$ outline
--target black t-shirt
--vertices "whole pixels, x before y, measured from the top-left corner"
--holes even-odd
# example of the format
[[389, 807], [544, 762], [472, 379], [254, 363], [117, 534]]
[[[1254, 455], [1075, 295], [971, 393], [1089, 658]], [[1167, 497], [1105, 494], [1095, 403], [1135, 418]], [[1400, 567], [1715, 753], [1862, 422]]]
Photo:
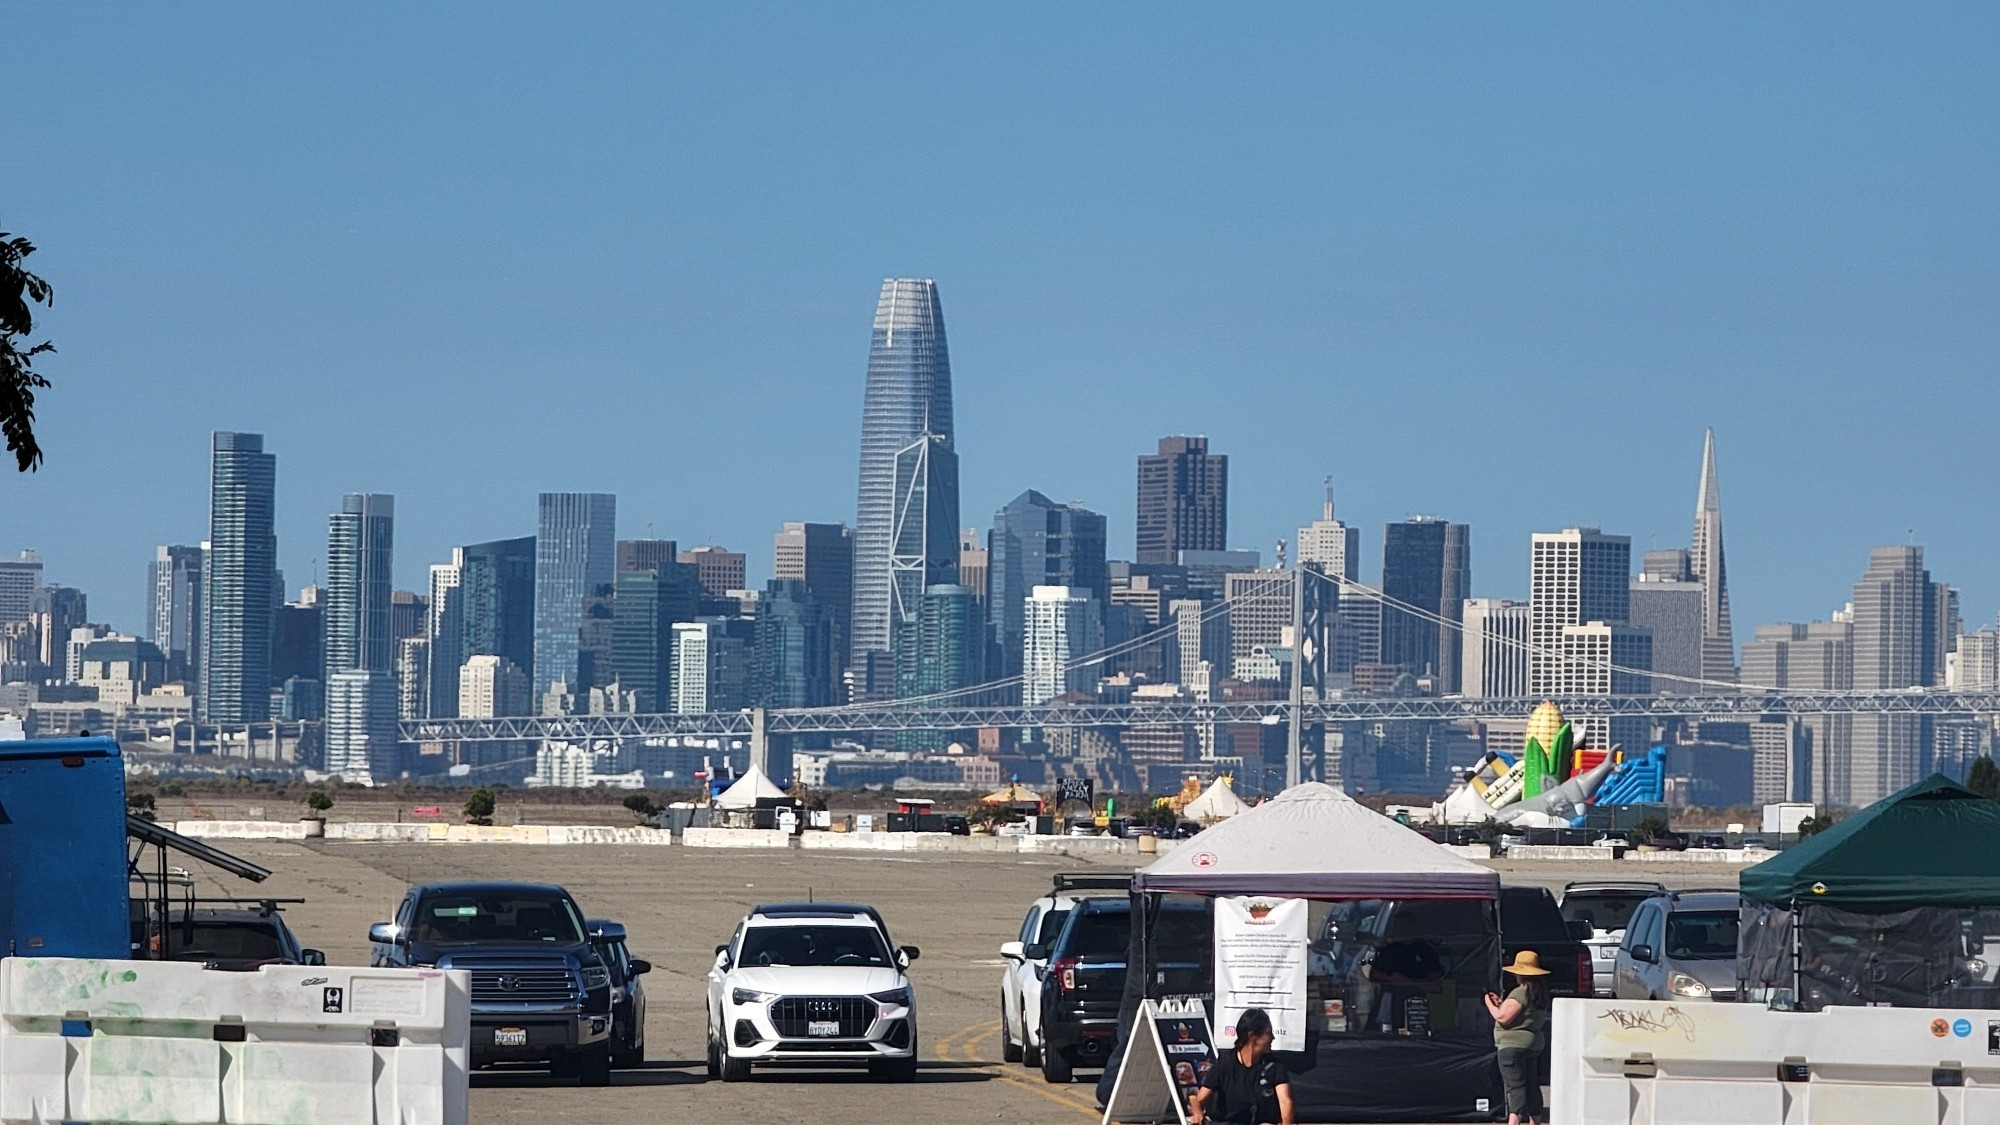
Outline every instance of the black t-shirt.
[[1213, 1093], [1203, 1107], [1208, 1120], [1233, 1125], [1263, 1125], [1280, 1121], [1280, 1113], [1276, 1091], [1278, 1087], [1289, 1083], [1289, 1075], [1283, 1063], [1269, 1054], [1252, 1066], [1242, 1064], [1235, 1049], [1222, 1051], [1201, 1084]]

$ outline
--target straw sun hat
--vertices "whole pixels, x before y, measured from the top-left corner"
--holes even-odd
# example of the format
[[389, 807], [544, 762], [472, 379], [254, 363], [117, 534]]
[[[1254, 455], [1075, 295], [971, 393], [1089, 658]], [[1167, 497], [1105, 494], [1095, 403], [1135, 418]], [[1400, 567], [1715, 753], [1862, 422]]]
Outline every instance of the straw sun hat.
[[1518, 952], [1513, 963], [1504, 967], [1504, 971], [1519, 977], [1541, 976], [1548, 975], [1550, 971], [1540, 966], [1538, 954], [1530, 949]]

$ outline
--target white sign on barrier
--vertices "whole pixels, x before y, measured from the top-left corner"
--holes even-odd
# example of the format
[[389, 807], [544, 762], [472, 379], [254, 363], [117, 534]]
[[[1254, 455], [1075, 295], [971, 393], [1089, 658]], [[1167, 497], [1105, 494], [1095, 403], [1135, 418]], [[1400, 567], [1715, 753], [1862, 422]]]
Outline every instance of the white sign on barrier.
[[253, 972], [223, 972], [188, 963], [9, 957], [0, 960], [0, 1124], [33, 1125], [62, 1121], [164, 1125], [278, 1125], [308, 1121], [318, 1125], [466, 1125], [470, 1015], [467, 973], [318, 966], [268, 966]]
[[1947, 1125], [2000, 1122], [2000, 1011], [1846, 1007], [1808, 1013], [1774, 1011], [1752, 1004], [1559, 999], [1552, 1020], [1551, 1125], [1822, 1125], [1924, 1121]]

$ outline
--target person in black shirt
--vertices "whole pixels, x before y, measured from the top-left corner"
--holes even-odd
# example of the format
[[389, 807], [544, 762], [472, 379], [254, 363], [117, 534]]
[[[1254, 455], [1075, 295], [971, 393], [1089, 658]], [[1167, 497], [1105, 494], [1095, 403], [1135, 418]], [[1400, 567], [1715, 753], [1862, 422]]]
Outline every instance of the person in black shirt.
[[1236, 1026], [1236, 1049], [1220, 1054], [1191, 1100], [1190, 1125], [1204, 1125], [1205, 1121], [1233, 1125], [1293, 1125], [1293, 1110], [1288, 1072], [1283, 1063], [1271, 1054], [1274, 1035], [1270, 1019], [1262, 1009], [1245, 1009]]

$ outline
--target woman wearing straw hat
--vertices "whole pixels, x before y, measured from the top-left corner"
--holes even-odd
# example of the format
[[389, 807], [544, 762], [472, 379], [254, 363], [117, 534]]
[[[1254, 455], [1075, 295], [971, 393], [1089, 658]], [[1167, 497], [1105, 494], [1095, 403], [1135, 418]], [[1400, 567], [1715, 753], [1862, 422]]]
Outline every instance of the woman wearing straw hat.
[[1515, 977], [1516, 985], [1504, 998], [1490, 991], [1484, 996], [1486, 1007], [1493, 1019], [1498, 1065], [1503, 1081], [1508, 1112], [1508, 1125], [1540, 1125], [1544, 1115], [1539, 1078], [1539, 1060], [1545, 1045], [1548, 1016], [1548, 997], [1545, 979], [1549, 971], [1540, 966], [1537, 952], [1524, 950], [1503, 971]]

